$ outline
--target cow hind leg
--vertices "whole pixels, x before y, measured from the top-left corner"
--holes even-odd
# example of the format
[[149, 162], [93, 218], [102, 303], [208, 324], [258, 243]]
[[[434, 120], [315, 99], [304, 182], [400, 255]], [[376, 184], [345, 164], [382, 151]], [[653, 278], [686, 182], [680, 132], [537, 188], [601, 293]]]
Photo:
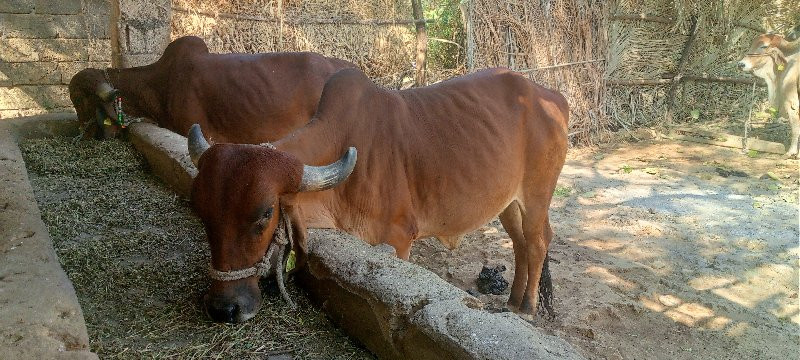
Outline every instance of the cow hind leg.
[[527, 268], [520, 268], [515, 271], [527, 271], [527, 279], [519, 311], [523, 313], [533, 315], [537, 312], [540, 294], [539, 287], [543, 286], [545, 293], [541, 294], [547, 300], [543, 302], [549, 313], [553, 307], [550, 300], [552, 292], [552, 285], [548, 273], [543, 284], [541, 280], [546, 260], [548, 247], [552, 236], [547, 217], [547, 206], [542, 204], [550, 203], [539, 200], [535, 202], [522, 213], [522, 224], [525, 246], [524, 251], [521, 255], [527, 257]]
[[514, 201], [498, 216], [504, 228], [509, 235], [512, 241], [514, 253], [515, 269], [514, 277], [508, 302], [508, 306], [516, 311], [520, 308], [527, 282], [528, 272], [526, 272], [528, 260], [526, 255], [526, 245], [522, 227], [522, 222], [521, 211], [518, 202]]

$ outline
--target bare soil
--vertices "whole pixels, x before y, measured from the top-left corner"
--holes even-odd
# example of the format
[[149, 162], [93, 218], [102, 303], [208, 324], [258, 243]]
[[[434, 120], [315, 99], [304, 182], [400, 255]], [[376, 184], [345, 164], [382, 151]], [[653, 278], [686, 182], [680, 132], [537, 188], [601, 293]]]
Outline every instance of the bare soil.
[[[571, 342], [589, 359], [793, 359], [800, 351], [799, 337], [800, 311], [798, 298], [798, 161], [760, 153], [753, 157], [742, 155], [739, 150], [684, 142], [652, 140], [599, 149], [570, 150], [549, 214], [556, 236], [550, 248], [552, 278], [554, 283], [556, 320], [549, 321], [537, 316], [534, 324]], [[512, 242], [497, 220], [468, 235], [460, 247], [451, 252], [433, 238], [420, 241], [413, 247], [411, 259], [459, 287], [476, 292], [475, 281], [483, 264], [507, 266], [503, 276], [511, 283], [514, 269]], [[479, 295], [489, 309], [503, 309], [509, 289], [502, 295]]]

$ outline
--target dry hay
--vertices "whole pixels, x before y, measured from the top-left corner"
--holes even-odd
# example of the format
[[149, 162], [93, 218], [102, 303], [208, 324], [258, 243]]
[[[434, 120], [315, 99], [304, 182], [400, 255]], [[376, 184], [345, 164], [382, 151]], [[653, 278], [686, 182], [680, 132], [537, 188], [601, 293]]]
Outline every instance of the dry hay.
[[[609, 45], [606, 79], [653, 79], [670, 78], [677, 73], [682, 52], [690, 34], [692, 18], [698, 19], [697, 34], [688, 55], [683, 73], [716, 77], [749, 77], [737, 70], [736, 65], [761, 29], [775, 29], [788, 27], [794, 17], [800, 14], [800, 5], [792, 9], [785, 1], [741, 0], [709, 1], [681, 0], [618, 0], [611, 10], [613, 14], [642, 14], [675, 20], [669, 23], [623, 20], [610, 21], [608, 29]], [[728, 123], [729, 130], [742, 130], [750, 109], [754, 104], [761, 109], [766, 105], [766, 89], [757, 87], [754, 95], [751, 84], [708, 83], [687, 80], [675, 87], [675, 122], [710, 121]], [[664, 119], [669, 107], [668, 95], [671, 84], [639, 86], [610, 86], [608, 94], [608, 113], [621, 127], [630, 128], [660, 124]], [[769, 139], [778, 141], [771, 134], [762, 134]]]
[[[735, 65], [760, 29], [784, 31], [800, 20], [800, 7], [795, 0], [736, 0], [714, 1], [679, 0], [618, 0], [609, 2], [588, 0], [553, 0], [534, 2], [511, 0], [473, 0], [466, 3], [472, 28], [472, 51], [475, 68], [505, 66], [518, 70], [543, 68], [530, 73], [531, 79], [561, 92], [567, 97], [571, 107], [570, 131], [574, 133], [573, 142], [585, 144], [604, 139], [605, 131], [662, 124], [669, 107], [670, 84], [633, 86], [609, 85], [606, 80], [670, 79], [678, 72], [682, 51], [688, 38], [693, 18], [697, 18], [699, 30], [683, 70], [684, 74], [718, 77], [748, 77], [736, 69]], [[675, 122], [712, 120], [733, 123], [742, 128], [753, 102], [760, 108], [765, 107], [766, 89], [758, 88], [753, 95], [751, 86], [746, 84], [708, 83], [686, 80], [675, 88]], [[648, 21], [612, 19], [612, 15], [642, 14], [669, 20], [665, 23]], [[693, 110], [700, 113], [699, 118], [691, 117]], [[545, 68], [564, 64], [568, 66]]]
[[402, 77], [414, 74], [413, 61], [415, 54], [415, 36], [413, 24], [355, 24], [375, 20], [410, 20], [412, 14], [409, 1], [393, 0], [350, 1], [324, 0], [303, 1], [243, 0], [173, 0], [172, 23], [172, 39], [189, 34], [204, 38], [212, 52], [222, 53], [237, 52], [250, 53], [284, 51], [311, 51], [351, 61], [356, 64], [378, 83], [387, 86], [395, 87]]
[[296, 358], [328, 359], [335, 358], [360, 359], [373, 357], [352, 343], [309, 303], [306, 297], [290, 282], [289, 291], [300, 307], [295, 311], [291, 310], [276, 291], [266, 290], [263, 307], [256, 317], [245, 323], [233, 325], [212, 323], [201, 309], [200, 300], [208, 285], [206, 274], [209, 252], [202, 225], [189, 208], [187, 202], [168, 190], [147, 172], [143, 158], [127, 143], [119, 141], [84, 141], [74, 144], [65, 138], [22, 142], [21, 147], [44, 221], [47, 225], [60, 261], [75, 286], [87, 324], [92, 348], [102, 359], [181, 358], [213, 358], [262, 359], [274, 353], [290, 353]]
[[[467, 3], [474, 45], [473, 58], [475, 68], [502, 66], [517, 70], [542, 69], [528, 72], [530, 78], [540, 84], [559, 91], [566, 96], [571, 108], [570, 132], [574, 134], [573, 141], [586, 144], [598, 141], [610, 124], [605, 109], [605, 87], [603, 81], [604, 61], [606, 56], [605, 17], [608, 2], [600, 0], [578, 0], [531, 2], [498, 0], [473, 0]], [[545, 67], [584, 61], [592, 62], [550, 68]]]

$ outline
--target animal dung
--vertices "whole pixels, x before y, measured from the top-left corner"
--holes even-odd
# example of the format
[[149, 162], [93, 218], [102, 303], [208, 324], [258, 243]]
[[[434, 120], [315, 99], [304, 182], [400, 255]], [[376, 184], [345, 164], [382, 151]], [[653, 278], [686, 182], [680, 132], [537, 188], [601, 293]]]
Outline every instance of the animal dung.
[[502, 273], [506, 271], [506, 267], [503, 265], [498, 265], [494, 266], [484, 265], [478, 276], [477, 283], [478, 291], [484, 294], [500, 295], [508, 288], [508, 281], [503, 278]]

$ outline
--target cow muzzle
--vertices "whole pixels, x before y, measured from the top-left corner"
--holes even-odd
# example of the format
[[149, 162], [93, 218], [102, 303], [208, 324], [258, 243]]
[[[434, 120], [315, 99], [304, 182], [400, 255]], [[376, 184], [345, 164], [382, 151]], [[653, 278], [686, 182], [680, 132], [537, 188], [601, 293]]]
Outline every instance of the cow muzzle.
[[203, 306], [207, 314], [213, 321], [231, 323], [243, 322], [255, 316], [260, 309], [262, 300], [258, 283], [257, 278], [239, 280], [234, 283], [228, 283], [222, 284], [215, 281], [210, 292], [203, 297]]
[[751, 62], [746, 59], [741, 59], [737, 64], [737, 66], [738, 70], [749, 73], [753, 71], [753, 66]]
[[297, 307], [289, 296], [284, 283], [285, 262], [293, 246], [292, 225], [290, 220], [285, 211], [281, 207], [281, 218], [267, 251], [260, 261], [251, 267], [238, 270], [221, 271], [210, 266], [209, 275], [212, 279], [212, 287], [204, 298], [204, 306], [208, 315], [215, 321], [222, 322], [243, 322], [253, 317], [260, 308], [261, 300], [261, 295], [257, 280], [261, 277], [275, 276], [280, 292], [289, 306], [293, 309]]

